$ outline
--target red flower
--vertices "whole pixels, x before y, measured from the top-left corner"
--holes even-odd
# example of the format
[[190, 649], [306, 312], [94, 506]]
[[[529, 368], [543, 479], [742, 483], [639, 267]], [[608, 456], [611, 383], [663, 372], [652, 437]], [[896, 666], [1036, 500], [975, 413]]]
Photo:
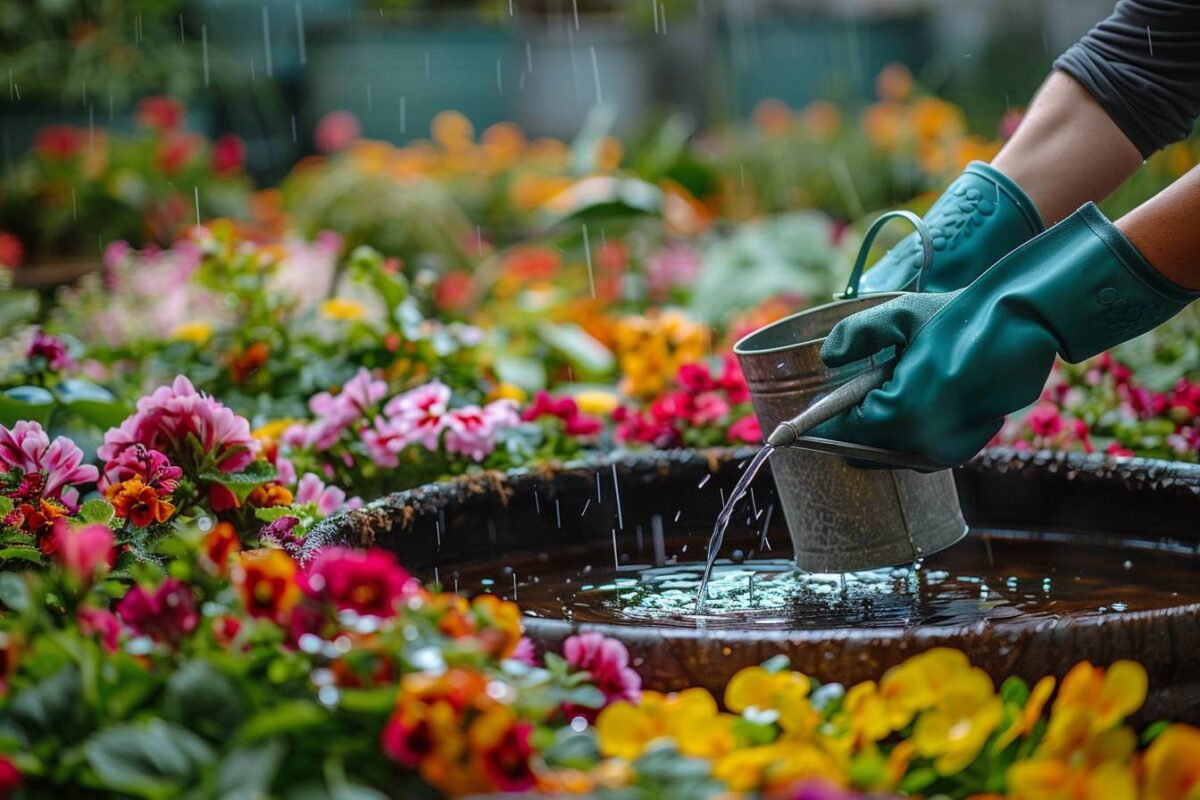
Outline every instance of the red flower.
[[603, 429], [603, 423], [600, 419], [581, 413], [575, 400], [569, 397], [555, 399], [547, 391], [539, 390], [535, 396], [533, 403], [522, 413], [521, 418], [525, 421], [533, 421], [545, 416], [551, 416], [560, 419], [563, 423], [564, 432], [568, 435], [581, 437], [598, 435]]
[[223, 647], [229, 647], [238, 634], [241, 628], [241, 622], [237, 617], [230, 615], [223, 615], [216, 618], [212, 621], [212, 631], [214, 640]]
[[197, 148], [197, 139], [192, 135], [178, 131], [169, 131], [160, 144], [156, 156], [156, 164], [163, 173], [170, 175], [176, 173], [184, 167], [196, 152]]
[[182, 125], [184, 117], [184, 110], [182, 104], [176, 99], [164, 96], [151, 96], [141, 101], [136, 108], [135, 117], [138, 123], [143, 126], [154, 130], [165, 131], [175, 130]]
[[389, 618], [397, 614], [397, 605], [404, 598], [418, 591], [420, 585], [407, 571], [400, 567], [392, 553], [379, 549], [363, 551], [340, 547], [330, 547], [322, 550], [308, 568], [302, 580], [304, 590], [311, 598], [331, 604], [339, 610], [352, 610], [361, 615]]
[[224, 177], [241, 172], [244, 166], [246, 154], [246, 148], [244, 142], [234, 134], [226, 134], [216, 139], [213, 145], [211, 160], [212, 171], [217, 175]]
[[4, 231], [0, 231], [0, 267], [14, 269], [22, 263], [24, 256], [24, 249], [19, 239], [14, 235]]
[[116, 606], [116, 613], [136, 634], [148, 636], [156, 642], [174, 646], [195, 629], [199, 620], [194, 597], [186, 584], [175, 578], [168, 578], [152, 593], [139, 586], [134, 586]]
[[296, 578], [298, 570], [294, 560], [281, 549], [270, 548], [242, 552], [232, 574], [233, 581], [246, 609], [252, 616], [280, 621], [285, 619], [300, 599], [300, 593]]
[[47, 160], [62, 161], [75, 157], [82, 151], [87, 139], [87, 132], [82, 129], [63, 125], [53, 125], [42, 129], [37, 133], [33, 145], [34, 152], [40, 157]]
[[318, 123], [314, 135], [314, 142], [318, 150], [327, 154], [342, 150], [359, 137], [361, 130], [358, 120], [354, 115], [346, 111], [335, 111], [325, 115]]
[[1048, 438], [1058, 435], [1063, 429], [1063, 420], [1057, 408], [1048, 404], [1042, 404], [1033, 409], [1030, 413], [1028, 419], [1033, 435], [1037, 437]]
[[98, 570], [102, 567], [106, 570], [112, 565], [115, 557], [113, 532], [104, 524], [90, 524], [72, 531], [65, 519], [60, 518], [55, 521], [52, 535], [55, 541], [53, 555], [55, 562], [68, 574], [81, 583], [90, 584]]
[[1118, 457], [1136, 457], [1136, 452], [1130, 449], [1124, 447], [1113, 441], [1106, 449], [1105, 452], [1108, 455]]
[[759, 422], [756, 416], [752, 414], [739, 420], [730, 426], [727, 433], [730, 441], [735, 443], [740, 442], [751, 444], [761, 444], [763, 440], [763, 433]]
[[743, 373], [740, 364], [732, 354], [726, 354], [722, 357], [723, 363], [722, 372], [718, 380], [718, 384], [725, 392], [730, 403], [735, 404], [750, 402], [750, 393]]
[[395, 714], [389, 720], [381, 733], [380, 747], [383, 752], [390, 760], [410, 769], [415, 769], [425, 757], [434, 751], [435, 739], [427, 718], [423, 716], [414, 720], [405, 720], [401, 714]]
[[440, 279], [434, 289], [434, 303], [440, 309], [446, 311], [462, 311], [470, 305], [473, 293], [473, 278], [469, 272], [460, 270], [448, 273]]
[[534, 752], [530, 740], [532, 725], [524, 721], [513, 723], [506, 728], [498, 739], [478, 755], [484, 771], [497, 789], [503, 792], [527, 792], [535, 786], [536, 779], [529, 761]]
[[205, 537], [203, 545], [203, 554], [208, 566], [218, 574], [225, 574], [229, 571], [230, 560], [240, 549], [240, 541], [236, 530], [232, 524], [226, 521], [219, 521]]
[[111, 653], [116, 652], [119, 646], [119, 637], [121, 629], [120, 622], [110, 611], [83, 606], [77, 611], [77, 620], [81, 632], [85, 635], [96, 636], [106, 651]]
[[0, 756], [0, 799], [6, 800], [14, 795], [15, 792], [19, 789], [22, 782], [22, 775], [11, 760], [5, 756]]

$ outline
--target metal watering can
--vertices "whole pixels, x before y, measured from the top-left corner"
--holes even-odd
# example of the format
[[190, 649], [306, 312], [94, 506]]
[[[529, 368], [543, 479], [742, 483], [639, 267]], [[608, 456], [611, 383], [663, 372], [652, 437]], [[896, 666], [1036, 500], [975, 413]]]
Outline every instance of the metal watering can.
[[[827, 368], [820, 359], [821, 344], [832, 328], [845, 317], [902, 295], [895, 292], [858, 295], [858, 286], [869, 250], [880, 229], [891, 219], [903, 218], [915, 226], [922, 242], [924, 255], [916, 288], [920, 291], [933, 256], [932, 240], [922, 219], [907, 211], [882, 214], [867, 231], [844, 294], [835, 302], [789, 316], [749, 334], [736, 343], [734, 350], [747, 380], [756, 413], [776, 450], [771, 457], [772, 472], [791, 538], [797, 567], [810, 572], [848, 572], [911, 563], [956, 543], [967, 533], [951, 471], [905, 453], [805, 436], [805, 432], [860, 402], [869, 391], [884, 384], [890, 377], [893, 358], [869, 359], [837, 369]], [[886, 468], [862, 469], [851, 466], [847, 459]]]

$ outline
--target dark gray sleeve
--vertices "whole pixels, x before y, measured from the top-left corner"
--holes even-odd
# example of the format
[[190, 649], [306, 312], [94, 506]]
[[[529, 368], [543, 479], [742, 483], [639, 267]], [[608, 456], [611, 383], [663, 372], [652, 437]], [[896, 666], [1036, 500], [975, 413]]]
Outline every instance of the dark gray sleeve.
[[1119, 0], [1112, 16], [1101, 22], [1054, 62], [1053, 66], [1077, 79], [1096, 99], [1144, 157], [1166, 145], [1188, 137], [1200, 112], [1200, 0]]

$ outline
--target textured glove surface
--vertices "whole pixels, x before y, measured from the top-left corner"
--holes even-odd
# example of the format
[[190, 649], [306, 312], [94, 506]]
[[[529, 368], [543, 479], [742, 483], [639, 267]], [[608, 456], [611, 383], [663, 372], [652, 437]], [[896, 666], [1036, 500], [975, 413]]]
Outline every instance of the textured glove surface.
[[[1014, 249], [1043, 231], [1044, 226], [1036, 207], [1015, 182], [986, 163], [973, 161], [934, 204], [924, 218], [932, 236], [934, 257], [922, 290], [932, 292], [950, 291], [964, 287]], [[922, 256], [919, 236], [914, 233], [899, 243], [866, 272], [860, 284], [859, 292], [914, 291]]]

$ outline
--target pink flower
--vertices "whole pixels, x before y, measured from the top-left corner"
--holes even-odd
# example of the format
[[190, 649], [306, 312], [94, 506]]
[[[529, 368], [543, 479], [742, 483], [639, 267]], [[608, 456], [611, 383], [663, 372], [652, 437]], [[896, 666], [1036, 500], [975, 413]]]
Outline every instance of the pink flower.
[[60, 518], [55, 521], [52, 535], [54, 539], [53, 559], [65, 572], [81, 583], [90, 584], [98, 570], [102, 567], [106, 571], [113, 564], [115, 557], [113, 532], [104, 524], [87, 524], [73, 531], [65, 519]]
[[418, 591], [419, 583], [397, 563], [394, 554], [380, 549], [358, 550], [341, 547], [329, 547], [320, 551], [306, 570], [301, 580], [301, 588], [312, 598], [332, 605], [339, 610], [352, 610], [360, 615], [389, 618], [395, 615], [400, 601]]
[[697, 394], [715, 389], [717, 386], [707, 366], [702, 363], [689, 363], [681, 366], [676, 376], [676, 383], [685, 390], [693, 394]]
[[399, 463], [398, 454], [407, 446], [408, 438], [400, 425], [396, 424], [381, 415], [375, 419], [372, 427], [364, 428], [361, 433], [363, 443], [372, 462], [382, 468], [391, 469], [397, 467]]
[[728, 430], [728, 437], [731, 442], [744, 442], [750, 444], [761, 444], [763, 440], [763, 435], [760, 424], [756, 416], [751, 414], [735, 422]]
[[590, 674], [592, 683], [604, 693], [608, 704], [622, 699], [635, 703], [640, 695], [641, 680], [639, 675], [629, 666], [628, 651], [622, 642], [595, 632], [587, 632], [568, 637], [563, 644], [563, 656], [569, 665], [577, 670], [586, 671]]
[[729, 403], [716, 392], [704, 392], [695, 398], [695, 409], [689, 421], [693, 425], [698, 426], [711, 425], [718, 422], [728, 414], [731, 409]]
[[342, 150], [360, 135], [361, 129], [357, 118], [348, 111], [335, 111], [327, 114], [318, 122], [314, 135], [314, 143], [319, 151], [328, 154]]
[[1041, 404], [1030, 412], [1028, 419], [1033, 435], [1037, 437], [1050, 438], [1059, 434], [1064, 428], [1063, 420], [1057, 408], [1049, 404]]
[[97, 637], [105, 650], [111, 653], [116, 652], [119, 646], [119, 639], [121, 628], [120, 622], [115, 615], [108, 611], [85, 606], [78, 609], [76, 617], [80, 630], [84, 635]]
[[346, 504], [346, 496], [345, 491], [338, 487], [325, 484], [320, 477], [311, 472], [305, 474], [298, 482], [294, 498], [296, 504], [314, 503], [317, 507], [318, 513], [323, 516], [328, 516], [342, 509]]
[[1106, 448], [1105, 453], [1111, 456], [1124, 458], [1136, 456], [1136, 452], [1131, 449], [1122, 446], [1115, 442], [1113, 442]]
[[433, 381], [392, 399], [384, 408], [390, 422], [405, 435], [409, 443], [420, 443], [428, 450], [437, 450], [441, 433], [447, 425], [447, 417], [451, 395], [450, 389], [438, 381]]
[[480, 462], [495, 449], [498, 429], [516, 425], [519, 421], [514, 402], [507, 400], [498, 400], [481, 409], [477, 406], [469, 406], [452, 411], [446, 417], [446, 427], [445, 448], [447, 452], [459, 454]]
[[20, 787], [22, 783], [22, 775], [12, 760], [5, 756], [0, 755], [0, 799], [6, 800], [14, 795]]
[[727, 353], [722, 358], [723, 363], [722, 372], [718, 380], [718, 384], [726, 393], [728, 401], [733, 404], [746, 403], [750, 401], [749, 389], [740, 365], [736, 357]]
[[103, 491], [110, 485], [122, 483], [136, 476], [141, 478], [145, 484], [156, 489], [160, 495], [169, 495], [174, 492], [183, 473], [181, 468], [172, 464], [164, 454], [156, 450], [148, 449], [140, 444], [136, 444], [121, 451], [115, 459], [106, 463], [98, 486]]
[[187, 467], [189, 472], [201, 472], [210, 465], [225, 473], [241, 472], [255, 459], [259, 445], [251, 435], [248, 422], [215, 399], [197, 391], [185, 376], [179, 375], [171, 386], [163, 386], [138, 401], [137, 411], [117, 428], [110, 429], [105, 435], [103, 444], [98, 450], [98, 456], [107, 463], [117, 460], [126, 449], [139, 445], [163, 453], [173, 462]]
[[219, 176], [229, 176], [241, 172], [245, 163], [246, 149], [244, 142], [234, 134], [226, 134], [216, 139], [213, 144], [211, 159], [212, 171]]
[[65, 343], [61, 338], [47, 334], [39, 328], [35, 331], [26, 352], [26, 358], [31, 360], [36, 359], [44, 360], [49, 370], [57, 372], [75, 368], [75, 363], [69, 354]]
[[33, 144], [33, 150], [40, 158], [53, 161], [63, 161], [71, 158], [80, 153], [86, 144], [88, 135], [87, 131], [79, 128], [63, 125], [52, 125], [39, 130], [35, 137]]
[[175, 578], [168, 578], [152, 593], [139, 586], [134, 586], [116, 606], [116, 613], [136, 634], [148, 636], [157, 642], [174, 646], [195, 629], [199, 621], [194, 597], [186, 584]]
[[60, 499], [73, 506], [79, 497], [76, 485], [95, 482], [99, 475], [95, 466], [83, 464], [83, 451], [69, 439], [59, 436], [52, 443], [38, 422], [17, 421], [11, 430], [0, 424], [0, 471], [7, 472], [17, 471], [25, 475], [38, 475], [42, 481], [41, 497]]
[[647, 259], [644, 269], [645, 278], [651, 297], [657, 300], [664, 300], [673, 288], [691, 284], [699, 277], [701, 266], [700, 260], [696, 252], [689, 247], [681, 245], [672, 245], [659, 250]]
[[531, 667], [535, 667], [539, 666], [539, 662], [535, 646], [531, 639], [523, 635], [519, 640], [517, 646], [509, 657], [512, 660], [517, 661]]

